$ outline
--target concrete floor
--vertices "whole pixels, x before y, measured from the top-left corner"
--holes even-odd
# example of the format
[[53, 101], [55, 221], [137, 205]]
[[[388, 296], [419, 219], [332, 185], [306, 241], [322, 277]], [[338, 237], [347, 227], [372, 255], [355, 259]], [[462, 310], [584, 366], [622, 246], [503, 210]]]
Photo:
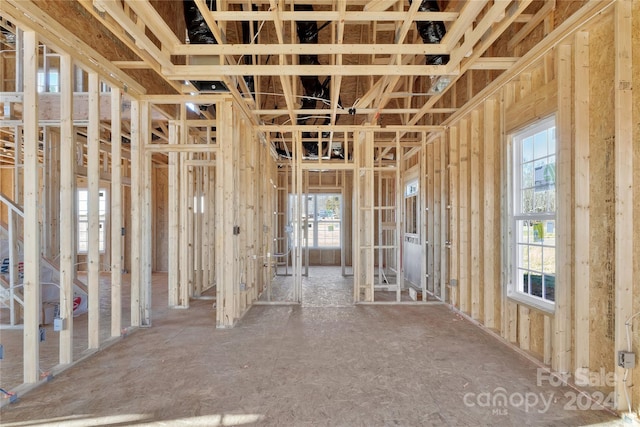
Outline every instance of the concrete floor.
[[84, 360], [0, 411], [0, 421], [3, 426], [48, 425], [161, 425], [400, 426], [572, 426], [616, 423], [616, 417], [591, 405], [573, 409], [571, 399], [578, 393], [569, 387], [554, 387], [547, 381], [538, 381], [537, 366], [442, 305], [418, 306], [331, 306], [331, 301], [342, 301], [350, 292], [348, 281], [329, 289], [321, 283], [333, 275], [327, 270], [315, 280], [311, 274], [303, 293], [303, 306], [254, 306], [233, 330], [215, 329], [215, 313], [209, 300], [194, 300], [189, 310], [166, 310], [166, 285], [154, 285], [153, 327], [136, 331], [90, 359]]

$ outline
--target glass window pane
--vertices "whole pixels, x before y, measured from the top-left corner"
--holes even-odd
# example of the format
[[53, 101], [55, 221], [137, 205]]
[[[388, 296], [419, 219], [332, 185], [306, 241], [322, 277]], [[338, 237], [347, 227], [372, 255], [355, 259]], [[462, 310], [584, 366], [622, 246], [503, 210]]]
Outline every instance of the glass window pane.
[[522, 163], [532, 161], [534, 157], [533, 156], [533, 138], [530, 137], [525, 139], [522, 142]]
[[530, 286], [529, 285], [529, 274], [527, 270], [523, 269], [518, 269], [517, 277], [518, 283], [518, 289], [520, 292], [529, 293]]
[[521, 213], [534, 213], [534, 189], [528, 189], [523, 191], [522, 190], [521, 201]]
[[539, 158], [548, 156], [547, 141], [547, 130], [542, 132], [538, 133], [534, 136], [534, 158]]
[[544, 222], [544, 245], [551, 246], [555, 247], [556, 243], [556, 239], [555, 220], [549, 220]]
[[518, 252], [519, 266], [526, 269], [529, 265], [529, 246], [527, 245], [518, 245], [519, 250]]
[[544, 259], [543, 266], [543, 273], [550, 275], [555, 275], [556, 269], [556, 252], [555, 248], [551, 247], [544, 247], [543, 250]]
[[544, 281], [544, 298], [549, 301], [555, 301], [555, 276], [543, 275]]
[[522, 165], [522, 176], [521, 189], [530, 188], [534, 186], [534, 173], [533, 164], [530, 162]]
[[542, 275], [533, 273], [529, 273], [530, 288], [531, 290], [530, 294], [534, 296], [541, 297], [543, 296], [543, 290]]
[[529, 270], [536, 272], [542, 272], [542, 247], [540, 246], [531, 245], [529, 249]]
[[530, 242], [531, 228], [529, 224], [529, 221], [517, 221], [518, 240], [518, 243], [526, 243]]
[[555, 132], [556, 128], [555, 127], [551, 127], [548, 131], [548, 140], [549, 154], [555, 153], [556, 151], [556, 137]]

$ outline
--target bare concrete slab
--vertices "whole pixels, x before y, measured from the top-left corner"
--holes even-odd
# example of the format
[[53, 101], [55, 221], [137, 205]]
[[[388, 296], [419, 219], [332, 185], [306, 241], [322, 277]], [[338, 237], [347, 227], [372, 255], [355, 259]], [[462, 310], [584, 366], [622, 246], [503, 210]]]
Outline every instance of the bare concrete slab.
[[198, 300], [187, 310], [161, 310], [154, 312], [153, 327], [137, 331], [102, 352], [74, 366], [0, 412], [1, 425], [86, 425], [189, 425], [370, 426], [578, 426], [617, 421], [613, 415], [592, 405], [573, 408], [570, 402], [577, 392], [567, 386], [554, 386], [547, 381], [540, 381], [536, 365], [443, 306], [299, 306], [255, 306], [234, 329], [215, 329], [215, 314], [210, 301]]

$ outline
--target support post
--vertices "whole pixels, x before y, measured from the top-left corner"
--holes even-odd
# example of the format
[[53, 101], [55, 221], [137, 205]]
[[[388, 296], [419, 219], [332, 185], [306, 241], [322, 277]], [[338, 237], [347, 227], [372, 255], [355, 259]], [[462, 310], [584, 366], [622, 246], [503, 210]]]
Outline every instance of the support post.
[[[179, 242], [179, 179], [178, 158], [179, 154], [171, 151], [168, 155], [168, 219], [169, 223], [168, 228], [168, 238], [169, 242]], [[177, 307], [179, 304], [179, 280], [178, 245], [173, 244], [169, 244], [168, 251], [168, 307]], [[175, 121], [170, 121], [168, 126], [169, 136], [169, 145], [175, 145], [178, 143], [178, 126]]]
[[565, 374], [571, 370], [572, 312], [572, 251], [572, 158], [572, 85], [571, 81], [572, 73], [572, 47], [568, 45], [559, 45], [557, 49], [557, 60], [558, 102], [559, 106], [557, 119], [558, 141], [561, 141], [558, 148], [556, 186], [557, 202], [556, 221], [557, 225], [556, 268], [556, 282], [565, 285], [556, 287], [555, 302], [553, 353], [552, 369]]
[[39, 378], [39, 334], [41, 289], [40, 278], [40, 232], [39, 216], [40, 212], [39, 195], [39, 173], [38, 150], [39, 143], [38, 112], [37, 76], [38, 66], [38, 41], [36, 33], [32, 31], [24, 31], [24, 76], [23, 114], [24, 120], [24, 250], [24, 277], [23, 281], [24, 303], [24, 325], [23, 354], [24, 383], [36, 383]]
[[574, 152], [575, 170], [574, 176], [575, 206], [574, 229], [580, 231], [575, 234], [574, 272], [575, 276], [575, 358], [575, 370], [583, 368], [588, 370], [590, 366], [590, 220], [590, 174], [589, 89], [590, 85], [589, 54], [589, 32], [578, 32], [575, 36], [574, 72], [575, 90], [575, 108], [574, 112], [575, 146]]
[[99, 98], [99, 78], [97, 73], [90, 72], [88, 76], [89, 92], [89, 122], [87, 128], [87, 164], [88, 186], [88, 249], [87, 254], [88, 272], [87, 276], [88, 286], [88, 349], [95, 349], [99, 348], [100, 316], [99, 289], [100, 260], [99, 237], [99, 203], [100, 183], [99, 179], [100, 171], [100, 133]]
[[60, 230], [60, 317], [64, 319], [65, 327], [60, 331], [59, 364], [70, 364], [73, 360], [73, 292], [76, 266], [75, 268], [76, 228], [75, 223], [76, 207], [75, 146], [73, 120], [73, 61], [69, 55], [60, 55], [60, 193], [60, 220], [59, 224]]
[[131, 140], [130, 144], [131, 156], [131, 227], [132, 231], [131, 236], [131, 265], [130, 288], [131, 296], [130, 300], [131, 318], [131, 327], [137, 327], [141, 326], [141, 303], [140, 299], [141, 281], [141, 264], [142, 260], [141, 253], [142, 248], [141, 235], [142, 228], [140, 214], [141, 216], [141, 175], [140, 171], [142, 154], [142, 149], [140, 131], [141, 124], [140, 111], [140, 101], [132, 98], [131, 105], [131, 127], [130, 134]]
[[110, 213], [111, 229], [111, 337], [117, 337], [121, 335], [122, 321], [122, 273], [123, 269], [122, 260], [122, 183], [121, 138], [121, 119], [120, 115], [121, 97], [121, 89], [112, 86], [111, 91], [111, 205]]
[[237, 239], [234, 226], [235, 216], [233, 166], [234, 143], [234, 116], [233, 105], [231, 99], [226, 99], [219, 104], [218, 117], [218, 140], [219, 147], [216, 160], [216, 223], [219, 229], [216, 235], [216, 255], [217, 301], [216, 311], [218, 328], [232, 327], [238, 315], [235, 311], [236, 305], [236, 289], [238, 285], [235, 270], [236, 259], [235, 258]]
[[616, 369], [615, 402], [616, 409], [628, 412], [630, 404], [627, 399], [627, 394], [631, 394], [632, 390], [627, 389], [625, 394], [625, 370], [617, 365], [617, 351], [633, 351], [628, 346], [626, 338], [626, 323], [632, 315], [633, 305], [633, 288], [634, 284], [633, 267], [634, 220], [633, 215], [634, 197], [633, 128], [632, 63], [632, 11], [633, 7], [632, 0], [618, 0], [615, 5], [614, 19], [615, 37], [615, 166], [615, 338], [615, 352], [614, 357]]

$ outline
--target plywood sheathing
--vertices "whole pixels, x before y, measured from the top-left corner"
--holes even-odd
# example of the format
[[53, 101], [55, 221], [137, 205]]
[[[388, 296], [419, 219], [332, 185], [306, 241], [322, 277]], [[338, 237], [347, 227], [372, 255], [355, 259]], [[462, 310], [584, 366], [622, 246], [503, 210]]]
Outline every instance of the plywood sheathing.
[[[38, 0], [38, 7], [110, 61], [139, 61], [138, 55], [126, 46], [109, 31], [77, 1]], [[125, 72], [136, 81], [144, 86], [149, 94], [167, 94], [177, 92], [166, 81], [153, 71], [142, 69], [130, 69]], [[178, 15], [176, 8], [180, 10], [181, 2], [168, 2], [158, 1], [153, 5], [159, 8], [159, 13], [165, 13], [164, 19], [175, 26], [176, 33], [185, 27], [177, 25], [181, 22], [177, 17], [182, 16], [182, 11]]]
[[[633, 236], [640, 236], [640, 221], [636, 220], [640, 217], [640, 100], [640, 53], [640, 11], [640, 2], [636, 1], [633, 5], [632, 15], [633, 19], [632, 39], [633, 55], [633, 82], [632, 84], [635, 89], [633, 93], [633, 121], [636, 125], [633, 130], [634, 184], [634, 217], [635, 219]], [[640, 245], [635, 243], [633, 253], [633, 269], [635, 278], [633, 292], [633, 312], [636, 313], [640, 311], [640, 280], [636, 280], [640, 275]], [[640, 369], [634, 369], [632, 378], [631, 380], [633, 384], [640, 384]], [[640, 318], [636, 317], [632, 325], [636, 338], [640, 329]], [[640, 340], [635, 340], [632, 350], [636, 354], [640, 354]], [[640, 398], [640, 393], [635, 393], [633, 398], [636, 403]]]
[[590, 369], [597, 370], [603, 367], [609, 372], [614, 368], [611, 353], [614, 337], [614, 264], [615, 254], [614, 241], [615, 237], [614, 144], [614, 93], [613, 89], [614, 71], [614, 56], [612, 27], [613, 19], [609, 13], [589, 30], [589, 39], [590, 99], [597, 99], [598, 103], [591, 104], [589, 114], [591, 118], [589, 126], [590, 152], [590, 180], [591, 184], [590, 199], [590, 274], [591, 278], [590, 297]]

